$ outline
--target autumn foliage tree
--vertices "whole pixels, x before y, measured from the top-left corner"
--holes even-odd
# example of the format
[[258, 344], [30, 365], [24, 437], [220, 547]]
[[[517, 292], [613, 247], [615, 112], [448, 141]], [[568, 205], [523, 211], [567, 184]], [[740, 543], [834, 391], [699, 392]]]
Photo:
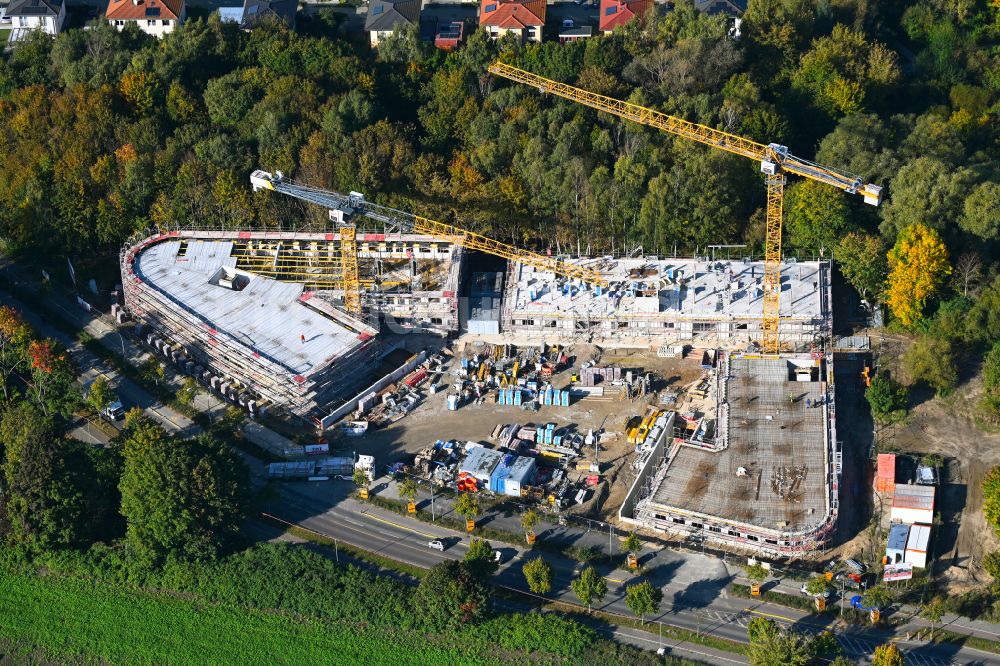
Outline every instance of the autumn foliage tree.
[[899, 235], [894, 246], [888, 253], [889, 273], [886, 289], [886, 302], [893, 315], [902, 325], [909, 327], [922, 318], [926, 303], [936, 294], [951, 272], [948, 251], [938, 232], [921, 224], [915, 224], [904, 229]]
[[5, 398], [10, 399], [8, 379], [18, 369], [27, 365], [27, 349], [31, 334], [29, 327], [25, 324], [16, 310], [8, 306], [0, 306], [0, 378]]

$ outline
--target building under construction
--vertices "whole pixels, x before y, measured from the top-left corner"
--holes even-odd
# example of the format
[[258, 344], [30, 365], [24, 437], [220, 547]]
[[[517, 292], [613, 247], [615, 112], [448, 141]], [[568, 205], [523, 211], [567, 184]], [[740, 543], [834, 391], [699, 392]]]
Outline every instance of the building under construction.
[[[511, 264], [503, 304], [503, 329], [528, 339], [556, 340], [574, 336], [605, 345], [645, 346], [683, 341], [699, 346], [739, 346], [761, 339], [762, 326], [764, 263], [747, 260], [671, 259], [642, 257], [629, 259], [599, 259], [573, 260], [601, 273], [609, 287], [594, 286], [535, 269], [531, 265]], [[829, 262], [800, 262], [789, 258], [782, 263], [779, 335], [784, 346], [804, 348], [832, 331], [830, 268]]]
[[659, 531], [683, 533], [700, 540], [786, 558], [814, 550], [831, 535], [837, 519], [841, 453], [836, 443], [831, 361], [819, 355], [795, 355], [782, 358], [722, 353], [714, 371], [716, 422], [714, 441], [699, 441], [685, 435], [683, 428], [675, 429], [675, 437], [664, 439], [641, 469], [620, 510], [621, 520]]
[[[178, 230], [134, 240], [122, 248], [121, 261], [125, 311], [141, 324], [143, 338], [183, 370], [233, 402], [257, 413], [274, 407], [317, 422], [370, 376], [375, 367], [379, 324], [373, 317], [353, 317], [334, 305], [341, 297], [334, 267], [340, 263], [338, 234], [307, 232]], [[388, 321], [390, 328], [446, 332], [458, 328], [457, 302], [461, 249], [425, 236], [399, 234], [392, 237], [371, 235], [359, 238], [358, 249], [367, 302]]]

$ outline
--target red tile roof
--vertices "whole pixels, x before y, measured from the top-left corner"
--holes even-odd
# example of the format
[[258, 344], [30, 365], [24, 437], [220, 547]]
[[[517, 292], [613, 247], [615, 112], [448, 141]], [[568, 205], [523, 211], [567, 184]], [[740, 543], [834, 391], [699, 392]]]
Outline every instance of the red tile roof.
[[480, 25], [497, 27], [507, 29], [518, 29], [530, 26], [544, 26], [546, 10], [546, 0], [481, 0]]
[[184, 0], [138, 0], [137, 4], [131, 0], [110, 0], [105, 16], [108, 20], [178, 20], [184, 6]]
[[652, 0], [601, 0], [599, 18], [599, 30], [603, 32], [612, 30], [626, 24], [636, 17], [641, 17], [652, 7]]

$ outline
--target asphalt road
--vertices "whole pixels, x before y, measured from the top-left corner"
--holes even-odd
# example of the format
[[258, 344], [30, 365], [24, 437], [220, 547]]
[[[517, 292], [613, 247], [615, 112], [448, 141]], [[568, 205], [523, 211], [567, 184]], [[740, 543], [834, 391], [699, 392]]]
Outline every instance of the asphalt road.
[[[746, 643], [746, 625], [753, 617], [767, 617], [808, 635], [829, 629], [834, 632], [848, 657], [864, 664], [877, 645], [894, 640], [906, 656], [906, 663], [921, 666], [952, 664], [1000, 664], [1000, 656], [968, 648], [908, 641], [905, 634], [927, 624], [915, 618], [896, 629], [890, 627], [841, 629], [833, 626], [836, 616], [823, 620], [814, 615], [786, 607], [727, 596], [726, 587], [732, 580], [720, 561], [712, 557], [663, 550], [643, 562], [649, 572], [647, 577], [664, 590], [664, 601], [658, 614], [652, 620]], [[328, 482], [317, 485], [330, 496], [317, 499], [314, 488], [306, 484], [289, 484], [281, 486], [281, 499], [267, 509], [271, 515], [389, 558], [426, 568], [446, 558], [459, 559], [467, 552], [469, 536], [385, 511], [349, 497], [354, 485], [347, 482]], [[534, 554], [519, 545], [493, 543], [504, 555], [496, 583], [519, 590], [526, 589], [520, 565]], [[553, 587], [547, 598], [578, 604], [569, 584], [579, 569], [578, 562], [550, 553], [543, 553], [554, 569]], [[608, 595], [596, 609], [633, 617], [624, 602], [625, 587], [637, 578], [630, 571], [602, 571], [608, 582]], [[629, 629], [626, 633], [638, 636], [631, 642], [656, 641], [655, 634]], [[441, 539], [448, 545], [444, 553], [428, 548], [428, 540]], [[684, 644], [673, 648], [678, 651], [709, 652], [699, 645]], [[710, 654], [713, 662], [723, 657], [737, 663], [744, 663], [737, 654]], [[779, 591], [798, 594], [798, 588], [778, 582]]]
[[[51, 325], [25, 304], [8, 293], [0, 289], [0, 301], [18, 309], [24, 319], [41, 335], [55, 340], [64, 345], [81, 372], [80, 380], [84, 385], [101, 373], [108, 378], [126, 409], [138, 406], [168, 431], [187, 437], [201, 433], [201, 428], [182, 414], [163, 404], [144, 389], [130, 380], [121, 376], [109, 365], [95, 356], [72, 337]], [[107, 443], [108, 437], [96, 428], [81, 426], [74, 433], [86, 441]], [[88, 315], [91, 334], [117, 334], [110, 326]], [[76, 312], [55, 300], [50, 303], [61, 309], [66, 315], [84, 326], [81, 321], [87, 313], [81, 310]]]

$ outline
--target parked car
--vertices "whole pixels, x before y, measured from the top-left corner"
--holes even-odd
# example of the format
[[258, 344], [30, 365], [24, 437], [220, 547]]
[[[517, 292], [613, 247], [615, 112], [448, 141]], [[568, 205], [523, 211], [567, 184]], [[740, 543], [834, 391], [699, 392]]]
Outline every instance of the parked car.
[[825, 589], [822, 593], [812, 595], [807, 591], [807, 587], [808, 583], [803, 583], [800, 590], [803, 595], [817, 597], [822, 597], [823, 599], [827, 599], [831, 596], [831, 592], [829, 588]]
[[443, 541], [439, 540], [432, 540], [427, 543], [429, 548], [443, 552], [445, 548]]

